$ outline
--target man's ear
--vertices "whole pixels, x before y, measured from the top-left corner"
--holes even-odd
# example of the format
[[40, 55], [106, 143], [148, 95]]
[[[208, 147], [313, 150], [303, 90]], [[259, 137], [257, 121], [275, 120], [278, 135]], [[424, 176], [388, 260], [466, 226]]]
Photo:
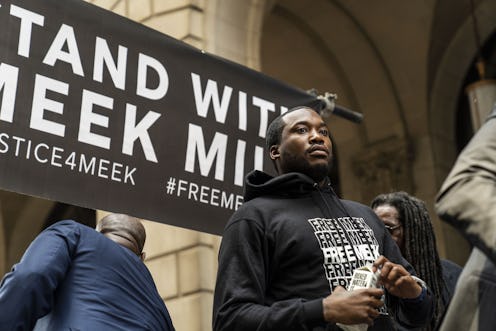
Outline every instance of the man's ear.
[[275, 160], [279, 158], [280, 157], [279, 146], [280, 145], [272, 145], [270, 148], [270, 156], [271, 160]]

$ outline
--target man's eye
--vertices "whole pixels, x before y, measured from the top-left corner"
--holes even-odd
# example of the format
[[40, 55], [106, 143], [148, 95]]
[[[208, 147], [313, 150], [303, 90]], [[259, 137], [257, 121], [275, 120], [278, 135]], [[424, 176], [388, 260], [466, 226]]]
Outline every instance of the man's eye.
[[300, 127], [296, 129], [298, 133], [304, 133], [308, 132], [308, 129], [304, 127]]
[[328, 130], [326, 129], [321, 129], [320, 132], [320, 134], [324, 136], [328, 136], [329, 134]]

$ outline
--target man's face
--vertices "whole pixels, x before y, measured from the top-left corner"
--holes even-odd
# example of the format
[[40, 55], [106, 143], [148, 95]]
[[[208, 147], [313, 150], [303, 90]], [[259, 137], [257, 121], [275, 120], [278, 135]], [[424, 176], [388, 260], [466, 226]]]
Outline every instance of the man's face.
[[272, 146], [270, 152], [271, 157], [278, 164], [280, 173], [297, 172], [303, 173], [318, 182], [325, 178], [328, 174], [332, 157], [332, 144], [327, 126], [320, 116], [314, 110], [307, 108], [303, 108], [294, 111], [284, 116], [283, 119], [286, 124], [283, 130], [280, 145]]
[[392, 238], [396, 243], [402, 252], [404, 254], [404, 247], [403, 228], [401, 223], [399, 219], [399, 212], [395, 207], [388, 204], [385, 204], [374, 207], [374, 211], [377, 215], [383, 222], [385, 224], [386, 228], [391, 234]]

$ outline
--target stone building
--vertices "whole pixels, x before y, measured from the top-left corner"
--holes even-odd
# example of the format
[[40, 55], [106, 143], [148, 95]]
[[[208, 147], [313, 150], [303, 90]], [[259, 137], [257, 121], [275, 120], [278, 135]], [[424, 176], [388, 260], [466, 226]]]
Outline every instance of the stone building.
[[[473, 133], [465, 87], [478, 79], [475, 63], [479, 49], [486, 63], [486, 77], [496, 77], [496, 0], [475, 0], [473, 13], [470, 0], [393, 1], [317, 0], [88, 0], [88, 2], [119, 14], [199, 48], [257, 70], [297, 87], [337, 93], [340, 104], [364, 114], [365, 120], [359, 125], [332, 116], [328, 120], [337, 153], [335, 176], [338, 190], [343, 197], [368, 204], [376, 194], [393, 190], [404, 190], [426, 201], [431, 211], [441, 256], [463, 264], [469, 252], [468, 244], [451, 228], [438, 220], [433, 211], [433, 203], [436, 193], [459, 152]], [[177, 330], [194, 331], [211, 330], [211, 316], [217, 253], [221, 237], [153, 222], [146, 222], [148, 236], [146, 262], [170, 311]], [[103, 213], [27, 196], [0, 191], [0, 274], [6, 272], [19, 258], [31, 240], [49, 223], [62, 218], [72, 217], [92, 225]], [[480, 44], [474, 35], [474, 15]]]

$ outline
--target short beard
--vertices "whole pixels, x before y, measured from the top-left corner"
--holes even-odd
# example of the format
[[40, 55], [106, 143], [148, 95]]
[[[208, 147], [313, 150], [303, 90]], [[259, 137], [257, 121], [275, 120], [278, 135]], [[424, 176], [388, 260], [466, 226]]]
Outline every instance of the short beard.
[[328, 177], [329, 170], [330, 168], [329, 164], [319, 164], [312, 167], [311, 168], [307, 162], [305, 169], [306, 167], [306, 172], [303, 173], [305, 174], [311, 178], [317, 183], [319, 183], [327, 177]]
[[309, 163], [305, 158], [299, 158], [288, 154], [283, 152], [282, 156], [285, 160], [286, 165], [283, 170], [282, 168], [280, 173], [298, 172], [308, 176], [314, 180], [314, 182], [319, 183], [328, 176], [329, 172], [331, 166], [330, 163], [319, 164], [312, 166]]

